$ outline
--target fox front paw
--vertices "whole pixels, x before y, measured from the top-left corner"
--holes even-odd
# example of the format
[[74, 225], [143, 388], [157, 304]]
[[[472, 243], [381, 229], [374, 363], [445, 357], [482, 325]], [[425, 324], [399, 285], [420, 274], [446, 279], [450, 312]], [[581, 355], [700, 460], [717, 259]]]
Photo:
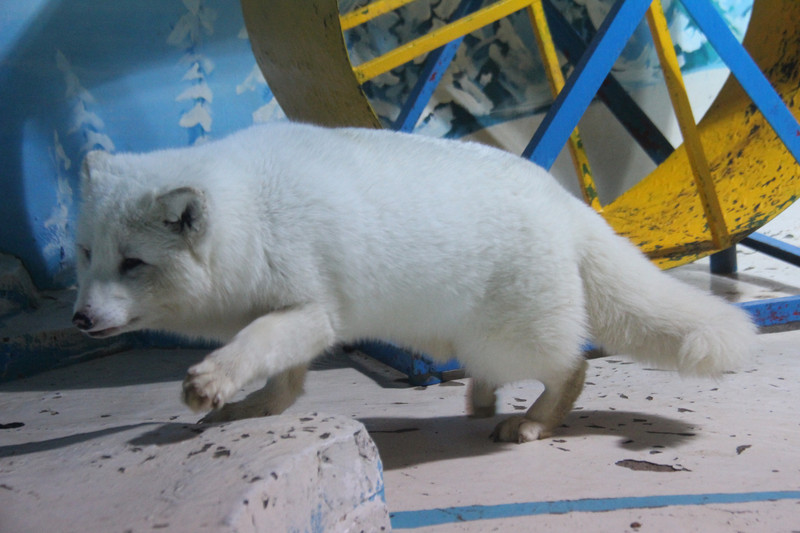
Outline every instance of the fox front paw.
[[227, 374], [213, 361], [206, 360], [190, 368], [182, 386], [182, 399], [186, 405], [195, 411], [206, 411], [220, 408], [236, 393], [236, 386]]

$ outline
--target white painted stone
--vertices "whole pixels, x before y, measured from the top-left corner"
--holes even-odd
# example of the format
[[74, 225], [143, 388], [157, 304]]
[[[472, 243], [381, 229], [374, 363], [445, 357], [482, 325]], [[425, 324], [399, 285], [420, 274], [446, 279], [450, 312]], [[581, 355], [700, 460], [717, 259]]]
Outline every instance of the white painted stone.
[[381, 531], [391, 529], [384, 500], [381, 464], [376, 447], [361, 423], [348, 418], [316, 414], [288, 415], [209, 426], [172, 422], [143, 421], [10, 446], [0, 446], [0, 509], [0, 529], [4, 531], [162, 531], [277, 532]]

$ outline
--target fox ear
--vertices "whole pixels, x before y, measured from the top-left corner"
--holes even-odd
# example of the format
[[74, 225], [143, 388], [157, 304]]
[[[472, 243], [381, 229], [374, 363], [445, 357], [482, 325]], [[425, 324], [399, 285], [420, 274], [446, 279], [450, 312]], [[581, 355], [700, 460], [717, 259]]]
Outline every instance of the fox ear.
[[89, 191], [100, 189], [100, 183], [97, 183], [103, 181], [102, 177], [107, 173], [103, 171], [108, 170], [109, 164], [109, 159], [113, 156], [104, 150], [94, 150], [87, 153], [83, 160], [80, 174], [81, 184], [81, 189], [84, 195], [87, 195]]
[[156, 202], [160, 209], [161, 220], [166, 228], [173, 233], [183, 236], [189, 240], [195, 240], [201, 237], [205, 232], [207, 220], [207, 209], [204, 192], [190, 187], [181, 187], [169, 191], [157, 197]]

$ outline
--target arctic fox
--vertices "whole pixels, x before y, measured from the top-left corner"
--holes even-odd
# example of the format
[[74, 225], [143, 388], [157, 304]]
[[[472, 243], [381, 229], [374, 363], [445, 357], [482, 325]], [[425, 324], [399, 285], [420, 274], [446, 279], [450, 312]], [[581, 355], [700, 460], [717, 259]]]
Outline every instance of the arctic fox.
[[[142, 328], [167, 331], [226, 342], [187, 372], [182, 399], [194, 410], [215, 410], [207, 419], [218, 420], [280, 413], [301, 393], [308, 363], [335, 344], [365, 339], [384, 339], [443, 359], [455, 355], [475, 379], [469, 397], [474, 414], [493, 415], [496, 387], [523, 379], [538, 379], [546, 388], [527, 413], [501, 422], [493, 434], [497, 440], [521, 442], [548, 436], [570, 410], [582, 387], [586, 366], [581, 349], [587, 338], [613, 352], [630, 354], [641, 361], [693, 375], [715, 376], [748, 360], [756, 329], [743, 311], [661, 272], [624, 238], [617, 236], [598, 214], [568, 193], [543, 169], [519, 157], [483, 145], [376, 130], [332, 129], [287, 123], [256, 126], [205, 145], [140, 154], [92, 152], [86, 156], [82, 178], [83, 203], [77, 233], [79, 289], [73, 323], [91, 337], [105, 337]], [[269, 380], [263, 389], [242, 402], [225, 404], [242, 386], [258, 378]]]

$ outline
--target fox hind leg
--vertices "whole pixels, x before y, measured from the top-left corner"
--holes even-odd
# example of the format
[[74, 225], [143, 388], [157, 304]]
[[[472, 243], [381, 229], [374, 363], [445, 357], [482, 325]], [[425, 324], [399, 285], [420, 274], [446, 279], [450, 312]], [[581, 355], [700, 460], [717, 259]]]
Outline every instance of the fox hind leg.
[[496, 441], [521, 443], [549, 437], [553, 429], [559, 425], [571, 410], [583, 387], [588, 363], [582, 358], [576, 367], [567, 375], [566, 379], [542, 379], [545, 389], [524, 416], [512, 416], [498, 424], [491, 436]]
[[478, 418], [488, 418], [494, 416], [496, 412], [496, 388], [487, 382], [483, 381], [478, 378], [473, 378], [470, 384], [468, 392], [468, 411], [471, 417]]

